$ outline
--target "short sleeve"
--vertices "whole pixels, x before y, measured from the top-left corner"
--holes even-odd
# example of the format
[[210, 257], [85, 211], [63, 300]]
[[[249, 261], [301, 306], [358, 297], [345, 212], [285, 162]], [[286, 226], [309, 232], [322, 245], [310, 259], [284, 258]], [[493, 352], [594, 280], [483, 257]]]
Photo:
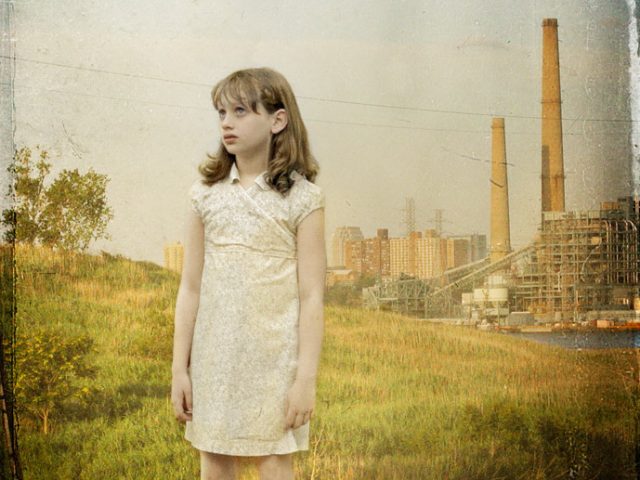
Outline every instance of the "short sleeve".
[[325, 207], [325, 195], [323, 189], [317, 185], [305, 180], [303, 183], [304, 187], [298, 196], [294, 210], [293, 224], [296, 230], [304, 218], [312, 212], [318, 209]]
[[192, 184], [189, 190], [188, 194], [190, 206], [193, 211], [200, 216], [202, 216], [202, 203], [204, 191], [204, 186], [201, 180], [198, 180]]

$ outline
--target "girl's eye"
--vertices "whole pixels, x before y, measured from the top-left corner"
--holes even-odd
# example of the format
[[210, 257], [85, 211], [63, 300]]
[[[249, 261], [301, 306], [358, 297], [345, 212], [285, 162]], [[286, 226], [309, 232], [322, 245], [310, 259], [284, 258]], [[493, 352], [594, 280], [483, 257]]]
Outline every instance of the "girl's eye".
[[218, 110], [219, 118], [222, 119], [225, 117], [226, 112], [223, 110]]
[[235, 112], [237, 115], [241, 115], [245, 113], [245, 111], [244, 107], [239, 106], [235, 108]]

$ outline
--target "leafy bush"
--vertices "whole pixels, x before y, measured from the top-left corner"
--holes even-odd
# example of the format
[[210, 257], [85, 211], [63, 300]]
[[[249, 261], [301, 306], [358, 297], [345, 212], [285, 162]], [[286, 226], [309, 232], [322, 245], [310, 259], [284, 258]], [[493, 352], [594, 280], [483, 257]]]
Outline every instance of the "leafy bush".
[[26, 330], [19, 329], [16, 344], [16, 367], [17, 375], [15, 387], [18, 415], [32, 421], [40, 421], [43, 433], [47, 434], [50, 429], [50, 418], [64, 403], [74, 399], [87, 399], [93, 390], [88, 380], [95, 378], [96, 370], [87, 360], [87, 356], [93, 349], [93, 339], [87, 336], [70, 337], [63, 332], [57, 332], [48, 328]]

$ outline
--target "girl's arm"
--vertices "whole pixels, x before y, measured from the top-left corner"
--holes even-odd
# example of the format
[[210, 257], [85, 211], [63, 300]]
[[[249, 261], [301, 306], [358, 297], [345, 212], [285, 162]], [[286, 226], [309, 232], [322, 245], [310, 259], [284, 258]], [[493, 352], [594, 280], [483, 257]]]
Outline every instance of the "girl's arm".
[[286, 410], [287, 411], [285, 428], [296, 428], [305, 423], [310, 419], [315, 403], [316, 380], [321, 352], [324, 325], [323, 312], [323, 303], [326, 269], [327, 263], [324, 236], [324, 209], [316, 209], [306, 216], [298, 226], [297, 237], [298, 275], [300, 305], [298, 363], [295, 381], [288, 394]]
[[201, 218], [193, 210], [189, 209], [186, 222], [183, 267], [177, 298], [175, 312], [175, 325], [172, 372], [172, 401], [176, 416], [180, 421], [190, 420], [191, 400], [191, 386], [188, 374], [188, 370], [195, 320], [199, 305], [199, 299], [204, 257], [204, 228]]

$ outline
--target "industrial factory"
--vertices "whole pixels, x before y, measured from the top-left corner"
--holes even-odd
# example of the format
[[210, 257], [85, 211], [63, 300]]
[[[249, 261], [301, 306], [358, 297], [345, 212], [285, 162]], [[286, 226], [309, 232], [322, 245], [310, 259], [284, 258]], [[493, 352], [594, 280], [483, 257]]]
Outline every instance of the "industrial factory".
[[541, 324], [561, 326], [578, 325], [633, 328], [640, 325], [640, 284], [639, 280], [640, 244], [640, 200], [631, 196], [602, 202], [598, 210], [578, 211], [565, 211], [562, 118], [557, 19], [543, 19], [543, 40], [541, 118], [541, 215], [538, 233], [531, 243], [522, 249], [512, 250], [510, 242], [509, 206], [505, 122], [503, 118], [492, 118], [491, 208], [489, 250], [487, 258], [456, 268], [444, 271], [442, 275], [425, 281], [420, 279], [405, 279], [380, 282], [363, 291], [363, 304], [370, 308], [388, 308], [412, 315], [430, 318], [456, 318], [465, 323], [516, 328], [525, 325]]

